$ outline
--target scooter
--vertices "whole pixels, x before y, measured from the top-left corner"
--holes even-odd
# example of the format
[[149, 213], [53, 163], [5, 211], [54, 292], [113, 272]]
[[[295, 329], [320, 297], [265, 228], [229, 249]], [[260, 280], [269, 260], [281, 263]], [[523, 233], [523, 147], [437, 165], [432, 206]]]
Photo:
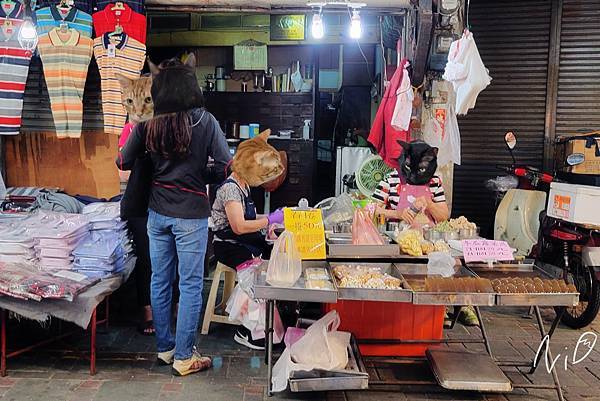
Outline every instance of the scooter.
[[[581, 328], [590, 324], [596, 317], [600, 308], [600, 230], [593, 228], [586, 227], [562, 220], [548, 217], [546, 213], [550, 183], [555, 180], [554, 175], [542, 172], [534, 167], [516, 165], [513, 150], [516, 145], [516, 138], [514, 133], [510, 132], [505, 135], [505, 141], [513, 159], [513, 166], [499, 166], [503, 171], [518, 178], [519, 182], [517, 188], [544, 192], [545, 204], [539, 215], [539, 225], [537, 243], [531, 249], [529, 256], [534, 257], [537, 262], [546, 263], [561, 269], [563, 277], [566, 281], [575, 285], [580, 294], [578, 305], [567, 309], [562, 318], [563, 323], [572, 328]], [[572, 166], [583, 161], [579, 158], [572, 158], [566, 161]]]

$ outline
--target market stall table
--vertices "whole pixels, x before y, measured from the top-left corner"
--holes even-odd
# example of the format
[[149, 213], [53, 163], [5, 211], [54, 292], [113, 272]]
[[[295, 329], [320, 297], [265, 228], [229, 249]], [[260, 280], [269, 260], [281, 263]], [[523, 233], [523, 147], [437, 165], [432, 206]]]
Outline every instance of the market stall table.
[[[73, 323], [82, 328], [90, 330], [90, 375], [94, 375], [96, 371], [96, 329], [99, 324], [108, 324], [109, 312], [108, 302], [109, 296], [125, 282], [135, 267], [135, 256], [127, 262], [122, 271], [100, 281], [79, 294], [71, 301], [56, 299], [43, 299], [38, 302], [31, 300], [23, 300], [5, 296], [0, 298], [0, 318], [1, 322], [0, 341], [0, 376], [7, 376], [7, 359], [11, 358], [36, 348], [59, 340], [73, 334], [73, 332], [63, 333], [57, 336], [11, 352], [7, 351], [7, 312], [40, 322], [44, 322], [51, 318], [54, 318]], [[103, 301], [106, 305], [104, 317], [98, 321], [97, 312], [98, 307]]]
[[[279, 300], [334, 303], [338, 300], [349, 299], [366, 300], [372, 294], [372, 300], [392, 302], [409, 302], [421, 304], [456, 306], [474, 306], [480, 322], [481, 339], [436, 339], [400, 340], [388, 339], [367, 341], [390, 344], [407, 343], [432, 344], [463, 343], [481, 343], [485, 345], [486, 354], [461, 353], [461, 363], [456, 362], [456, 355], [439, 350], [429, 349], [426, 355], [438, 384], [448, 389], [455, 389], [488, 392], [510, 392], [513, 388], [547, 389], [555, 390], [560, 401], [564, 399], [558, 376], [555, 370], [552, 370], [553, 384], [522, 384], [512, 383], [499, 367], [528, 367], [530, 374], [535, 373], [542, 351], [537, 354], [538, 359], [533, 361], [506, 361], [495, 358], [489, 341], [485, 325], [479, 307], [484, 306], [492, 307], [497, 305], [518, 306], [528, 306], [533, 308], [540, 333], [540, 340], [552, 336], [566, 308], [578, 304], [578, 293], [560, 293], [508, 294], [496, 292], [476, 293], [458, 290], [434, 292], [422, 286], [422, 276], [426, 276], [426, 265], [406, 264], [395, 263], [375, 266], [383, 267], [385, 271], [400, 279], [410, 295], [410, 301], [407, 297], [406, 291], [382, 290], [372, 292], [368, 289], [342, 288], [338, 285], [328, 262], [310, 262], [311, 267], [317, 264], [328, 269], [336, 295], [330, 290], [324, 295], [322, 290], [312, 290], [305, 287], [303, 278], [292, 287], [274, 287], [266, 283], [265, 268], [257, 272], [255, 283], [255, 297], [267, 301], [266, 332], [267, 343], [266, 356], [268, 382], [267, 393], [271, 395], [273, 359], [273, 324], [275, 304]], [[475, 266], [471, 269], [462, 265], [457, 271], [458, 276], [477, 278], [484, 278], [488, 275], [507, 275], [519, 277], [550, 277], [533, 264], [506, 264], [494, 269]], [[547, 332], [540, 311], [539, 306], [554, 306], [557, 311], [556, 316]], [[368, 383], [375, 386], [413, 384], [397, 380], [373, 380]], [[393, 364], [398, 361], [388, 358], [383, 361], [375, 361], [375, 368], [377, 363]], [[481, 373], [478, 377], [473, 377], [473, 366], [479, 366]], [[543, 350], [552, 361], [552, 351], [547, 347]], [[304, 270], [309, 265], [305, 262]], [[375, 295], [382, 292], [386, 295]], [[469, 363], [462, 363], [467, 359]]]

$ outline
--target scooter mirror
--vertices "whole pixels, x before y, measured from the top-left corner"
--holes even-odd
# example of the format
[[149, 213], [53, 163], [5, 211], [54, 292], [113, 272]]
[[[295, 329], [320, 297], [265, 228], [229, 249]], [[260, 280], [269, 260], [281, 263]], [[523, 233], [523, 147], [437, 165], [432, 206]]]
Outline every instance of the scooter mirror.
[[516, 146], [517, 141], [516, 138], [515, 134], [511, 131], [510, 131], [506, 133], [504, 139], [507, 146], [510, 150], [513, 150]]
[[567, 157], [567, 164], [570, 166], [575, 166], [581, 164], [585, 161], [585, 155], [582, 153], [573, 153]]

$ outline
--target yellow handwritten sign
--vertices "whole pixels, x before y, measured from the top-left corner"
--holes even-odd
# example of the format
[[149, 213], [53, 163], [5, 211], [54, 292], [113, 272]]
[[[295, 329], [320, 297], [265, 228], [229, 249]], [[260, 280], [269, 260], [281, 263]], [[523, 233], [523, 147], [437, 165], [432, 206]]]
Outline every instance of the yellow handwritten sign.
[[326, 247], [323, 220], [321, 210], [317, 209], [311, 210], [294, 210], [290, 208], [284, 208], [284, 221], [285, 229], [293, 233], [296, 241], [296, 244], [303, 260], [310, 259], [326, 259]]

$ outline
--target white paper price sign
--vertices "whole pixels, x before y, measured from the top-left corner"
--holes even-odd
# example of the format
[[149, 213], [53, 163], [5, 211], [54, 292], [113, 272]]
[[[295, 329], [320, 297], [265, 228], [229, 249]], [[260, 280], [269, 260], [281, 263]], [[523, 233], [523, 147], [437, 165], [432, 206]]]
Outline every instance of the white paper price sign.
[[479, 239], [474, 240], [463, 240], [462, 245], [464, 258], [466, 263], [475, 262], [505, 261], [514, 260], [513, 251], [506, 241], [502, 241]]

